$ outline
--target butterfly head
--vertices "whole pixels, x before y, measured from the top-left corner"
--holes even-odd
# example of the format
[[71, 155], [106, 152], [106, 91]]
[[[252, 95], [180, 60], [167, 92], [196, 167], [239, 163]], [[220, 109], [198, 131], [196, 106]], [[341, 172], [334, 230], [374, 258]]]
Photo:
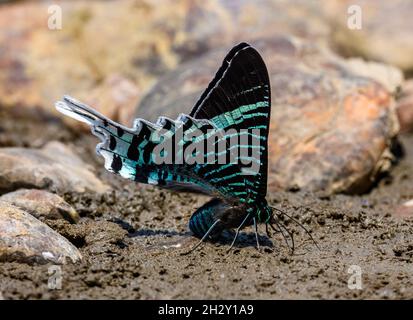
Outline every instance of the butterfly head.
[[269, 223], [271, 220], [273, 216], [273, 212], [272, 208], [268, 205], [267, 200], [264, 198], [256, 200], [253, 203], [248, 206], [247, 213], [251, 213], [251, 217], [256, 217], [258, 223]]

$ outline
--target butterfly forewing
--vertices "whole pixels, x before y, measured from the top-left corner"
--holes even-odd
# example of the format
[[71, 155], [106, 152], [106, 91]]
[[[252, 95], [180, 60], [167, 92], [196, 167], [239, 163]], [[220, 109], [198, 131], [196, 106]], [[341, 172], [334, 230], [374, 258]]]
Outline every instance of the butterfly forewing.
[[[229, 166], [225, 168], [220, 167], [215, 170], [214, 178], [231, 183], [237, 186], [243, 185], [247, 193], [246, 197], [252, 202], [258, 197], [265, 197], [267, 188], [267, 150], [271, 101], [270, 87], [268, 74], [265, 64], [257, 51], [247, 44], [241, 43], [229, 52], [217, 74], [192, 110], [191, 115], [199, 119], [208, 119], [225, 132], [232, 128], [238, 131], [240, 136], [247, 134], [250, 138], [247, 143], [240, 138], [238, 148], [255, 147], [259, 144], [260, 153], [252, 153], [251, 160], [259, 164], [259, 170], [251, 174], [241, 174], [239, 165]], [[228, 195], [240, 196], [235, 187]], [[259, 129], [259, 138], [255, 133]]]

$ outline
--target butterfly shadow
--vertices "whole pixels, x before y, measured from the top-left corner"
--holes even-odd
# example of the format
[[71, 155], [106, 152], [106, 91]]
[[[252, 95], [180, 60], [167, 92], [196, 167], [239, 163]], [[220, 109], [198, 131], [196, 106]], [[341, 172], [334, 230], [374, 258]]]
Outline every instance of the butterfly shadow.
[[192, 234], [189, 232], [181, 232], [168, 230], [160, 229], [154, 229], [142, 228], [131, 233], [130, 232], [128, 236], [132, 238], [138, 237], [159, 236], [179, 236], [186, 237], [184, 236], [189, 236]]
[[[239, 232], [238, 238], [232, 248], [240, 248], [238, 249], [249, 247], [256, 247], [257, 245], [256, 237], [255, 232]], [[221, 245], [227, 246], [229, 248], [236, 234], [234, 231], [229, 230], [225, 230], [220, 236], [219, 238], [213, 240], [209, 240], [208, 242], [217, 243]], [[265, 235], [258, 235], [259, 246], [264, 247], [273, 248], [274, 246], [273, 242]]]
[[134, 228], [131, 224], [119, 218], [114, 218], [110, 220], [108, 220], [115, 223], [119, 225], [120, 227], [128, 232], [128, 237], [133, 238], [137, 237], [160, 236], [187, 236], [191, 234], [190, 232], [180, 232], [168, 230], [160, 229], [156, 229], [142, 228], [138, 229]]
[[[189, 240], [191, 238], [197, 241], [194, 235], [191, 231], [180, 232], [176, 231], [163, 229], [159, 229], [141, 228], [137, 230], [131, 225], [127, 222], [118, 218], [116, 219], [112, 219], [112, 222], [114, 222], [121, 226], [124, 230], [128, 231], [128, 237], [131, 238], [158, 236], [171, 237], [176, 236], [184, 238]], [[239, 233], [237, 240], [234, 245], [234, 248], [256, 247], [257, 244], [254, 232], [244, 232]], [[214, 239], [210, 239], [205, 241], [205, 243], [212, 243], [219, 244], [225, 246], [230, 246], [235, 236], [235, 232], [230, 230], [225, 230], [221, 235]], [[273, 242], [265, 235], [258, 235], [258, 239], [261, 247], [273, 248], [274, 246]]]
[[[189, 231], [183, 232], [174, 231], [161, 229], [155, 229], [143, 228], [128, 234], [128, 237], [133, 238], [141, 237], [158, 236], [172, 237], [175, 236], [181, 237], [187, 239], [193, 239], [195, 244], [199, 240], [194, 237], [193, 233]], [[241, 232], [239, 235], [234, 247], [239, 249], [249, 247], [256, 247], [256, 242], [255, 233], [251, 232]], [[229, 248], [235, 236], [235, 232], [230, 231], [226, 231], [216, 239], [212, 239], [205, 241], [205, 244], [211, 243], [226, 246]], [[258, 235], [259, 242], [261, 247], [273, 248], [274, 246], [273, 242], [266, 236], [262, 235]]]

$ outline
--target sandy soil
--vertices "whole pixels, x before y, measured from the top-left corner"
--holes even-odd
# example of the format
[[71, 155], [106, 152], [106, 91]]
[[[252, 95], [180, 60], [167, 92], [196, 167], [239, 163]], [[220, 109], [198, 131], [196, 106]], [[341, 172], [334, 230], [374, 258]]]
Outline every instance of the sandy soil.
[[[400, 137], [406, 154], [388, 176], [384, 177], [369, 194], [358, 196], [339, 195], [328, 197], [301, 192], [268, 194], [269, 202], [291, 214], [308, 228], [320, 246], [319, 251], [303, 231], [292, 223], [288, 225], [295, 233], [297, 250], [291, 255], [281, 236], [276, 234], [271, 240], [265, 236], [264, 226], [260, 226], [262, 247], [259, 252], [255, 247], [255, 238], [251, 229], [244, 230], [235, 248], [227, 253], [233, 235], [230, 231], [217, 243], [207, 243], [190, 255], [184, 255], [197, 241], [187, 229], [188, 220], [193, 211], [208, 199], [204, 196], [182, 193], [178, 194], [144, 185], [138, 185], [105, 172], [99, 160], [94, 154], [95, 138], [72, 133], [58, 122], [49, 122], [49, 130], [43, 131], [44, 119], [23, 120], [9, 117], [10, 123], [3, 123], [2, 145], [40, 145], [54, 137], [73, 146], [86, 161], [94, 163], [102, 179], [114, 186], [114, 191], [102, 196], [68, 193], [63, 196], [78, 210], [82, 217], [78, 224], [70, 224], [63, 220], [46, 222], [79, 247], [84, 257], [83, 263], [62, 266], [63, 281], [61, 290], [48, 289], [49, 265], [30, 265], [14, 263], [0, 263], [0, 290], [4, 299], [28, 298], [33, 299], [65, 298], [162, 299], [216, 299], [359, 298], [413, 298], [413, 220], [403, 220], [392, 215], [398, 205], [413, 198], [413, 136]], [[348, 289], [349, 269], [351, 265], [360, 266], [362, 273], [362, 290]], [[28, 138], [28, 133], [38, 132], [36, 141]]]

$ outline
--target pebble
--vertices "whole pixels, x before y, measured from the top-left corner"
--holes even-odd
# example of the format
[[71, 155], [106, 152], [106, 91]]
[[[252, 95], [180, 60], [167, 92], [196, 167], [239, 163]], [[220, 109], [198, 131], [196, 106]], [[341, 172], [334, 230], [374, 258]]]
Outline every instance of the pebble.
[[57, 264], [64, 264], [70, 262], [76, 263], [82, 259], [82, 256], [78, 249], [66, 239], [46, 225], [27, 212], [4, 201], [0, 201], [0, 261], [7, 261], [33, 264], [34, 263], [44, 264], [50, 262]]
[[394, 217], [405, 219], [413, 217], [413, 199], [409, 200], [400, 205], [396, 206], [396, 207], [393, 211], [393, 216], [396, 216]]

